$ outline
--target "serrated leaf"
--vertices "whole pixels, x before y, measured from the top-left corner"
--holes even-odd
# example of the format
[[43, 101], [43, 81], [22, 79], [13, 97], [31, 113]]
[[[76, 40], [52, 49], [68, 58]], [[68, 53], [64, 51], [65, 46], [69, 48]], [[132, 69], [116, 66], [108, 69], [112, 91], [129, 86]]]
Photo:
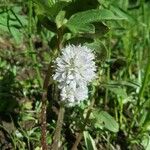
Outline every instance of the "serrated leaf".
[[66, 24], [66, 26], [73, 32], [77, 32], [82, 30], [80, 29], [82, 29], [87, 25], [89, 25], [93, 23], [94, 22], [96, 22], [104, 20], [112, 20], [121, 19], [125, 19], [127, 18], [122, 18], [118, 16], [115, 15], [112, 11], [105, 9], [100, 9], [102, 10], [96, 9], [91, 9], [93, 10], [88, 10], [83, 12], [79, 12], [71, 16], [71, 17]]
[[97, 150], [95, 142], [91, 136], [87, 131], [84, 131], [84, 134], [83, 132], [85, 141], [86, 149], [89, 150]]
[[115, 119], [105, 111], [99, 111], [95, 110], [94, 112], [93, 110], [93, 114], [95, 118], [97, 123], [103, 125], [103, 127], [113, 132], [118, 132], [119, 130], [119, 126]]

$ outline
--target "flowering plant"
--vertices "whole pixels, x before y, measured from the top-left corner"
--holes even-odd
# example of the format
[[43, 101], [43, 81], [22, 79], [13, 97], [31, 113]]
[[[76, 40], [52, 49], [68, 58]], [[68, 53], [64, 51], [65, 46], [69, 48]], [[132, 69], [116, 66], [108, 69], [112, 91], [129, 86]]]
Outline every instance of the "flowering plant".
[[84, 100], [88, 98], [88, 85], [96, 76], [96, 72], [95, 74], [96, 68], [96, 66], [94, 60], [95, 57], [94, 54], [91, 49], [90, 49], [85, 46], [78, 45], [78, 46], [73, 45], [69, 45], [67, 46], [61, 50], [62, 55], [57, 58], [55, 62], [57, 66], [56, 69], [56, 71], [53, 77], [53, 79], [58, 81], [59, 82], [59, 86], [58, 86], [61, 91], [61, 97], [62, 101], [69, 102], [69, 105], [74, 105], [79, 103]]

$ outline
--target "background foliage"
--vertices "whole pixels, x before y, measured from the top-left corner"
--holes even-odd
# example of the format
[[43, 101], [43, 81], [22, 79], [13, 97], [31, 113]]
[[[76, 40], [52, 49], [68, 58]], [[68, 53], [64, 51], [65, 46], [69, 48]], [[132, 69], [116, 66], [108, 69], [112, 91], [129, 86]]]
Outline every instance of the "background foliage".
[[[96, 149], [111, 150], [150, 150], [150, 92], [150, 31], [150, 1], [146, 0], [71, 0], [30, 0], [26, 1], [18, 0], [3, 0], [0, 4], [0, 149], [4, 150], [8, 149], [29, 150], [39, 150], [41, 146], [40, 139], [41, 139], [40, 114], [41, 110], [42, 88], [44, 77], [47, 72], [49, 63], [51, 64], [58, 54], [60, 49], [68, 44], [83, 44], [95, 50], [96, 58], [98, 79], [89, 86], [89, 99], [78, 106], [71, 108], [66, 108], [65, 116], [62, 129], [61, 142], [63, 149], [70, 149], [74, 143], [79, 132], [83, 130], [83, 137], [78, 146], [79, 149], [96, 150]], [[48, 101], [47, 106], [47, 142], [50, 146], [56, 125], [57, 116], [59, 108], [59, 92], [57, 88], [57, 83], [50, 80], [47, 97]], [[86, 118], [89, 107], [91, 112], [88, 118]], [[52, 67], [50, 74], [54, 72]], [[94, 101], [91, 109], [91, 103]]]

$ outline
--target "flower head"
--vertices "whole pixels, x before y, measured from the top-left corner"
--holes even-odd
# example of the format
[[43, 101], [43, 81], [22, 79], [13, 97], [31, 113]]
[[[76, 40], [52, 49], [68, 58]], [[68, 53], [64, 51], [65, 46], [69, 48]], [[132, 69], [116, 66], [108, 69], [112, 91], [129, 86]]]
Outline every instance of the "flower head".
[[96, 72], [95, 74], [96, 68], [94, 60], [94, 54], [93, 54], [91, 49], [90, 49], [85, 46], [80, 46], [82, 45], [76, 46], [72, 45], [68, 45], [61, 51], [62, 55], [56, 59], [56, 63], [57, 67], [56, 68], [56, 72], [53, 77], [53, 78], [59, 82], [59, 89], [61, 89], [61, 94], [62, 100], [67, 101], [74, 104], [77, 103], [78, 103], [83, 100], [88, 98], [88, 90], [87, 86], [96, 76]]

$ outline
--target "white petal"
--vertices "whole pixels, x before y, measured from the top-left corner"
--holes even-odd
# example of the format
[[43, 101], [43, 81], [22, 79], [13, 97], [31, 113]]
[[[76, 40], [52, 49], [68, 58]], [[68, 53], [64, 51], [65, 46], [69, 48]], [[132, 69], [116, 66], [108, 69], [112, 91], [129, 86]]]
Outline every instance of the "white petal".
[[57, 58], [55, 62], [57, 66], [55, 76], [54, 74], [53, 79], [58, 81], [59, 83], [58, 88], [62, 89], [61, 90], [61, 96], [62, 100], [67, 102], [72, 104], [69, 105], [74, 105], [79, 103], [81, 101], [88, 98], [88, 90], [87, 86], [94, 78], [95, 80], [96, 75], [95, 70], [96, 72], [96, 66], [94, 60], [94, 55], [91, 49], [90, 49], [85, 46], [77, 45], [79, 46], [69, 45], [62, 49], [62, 55]]

